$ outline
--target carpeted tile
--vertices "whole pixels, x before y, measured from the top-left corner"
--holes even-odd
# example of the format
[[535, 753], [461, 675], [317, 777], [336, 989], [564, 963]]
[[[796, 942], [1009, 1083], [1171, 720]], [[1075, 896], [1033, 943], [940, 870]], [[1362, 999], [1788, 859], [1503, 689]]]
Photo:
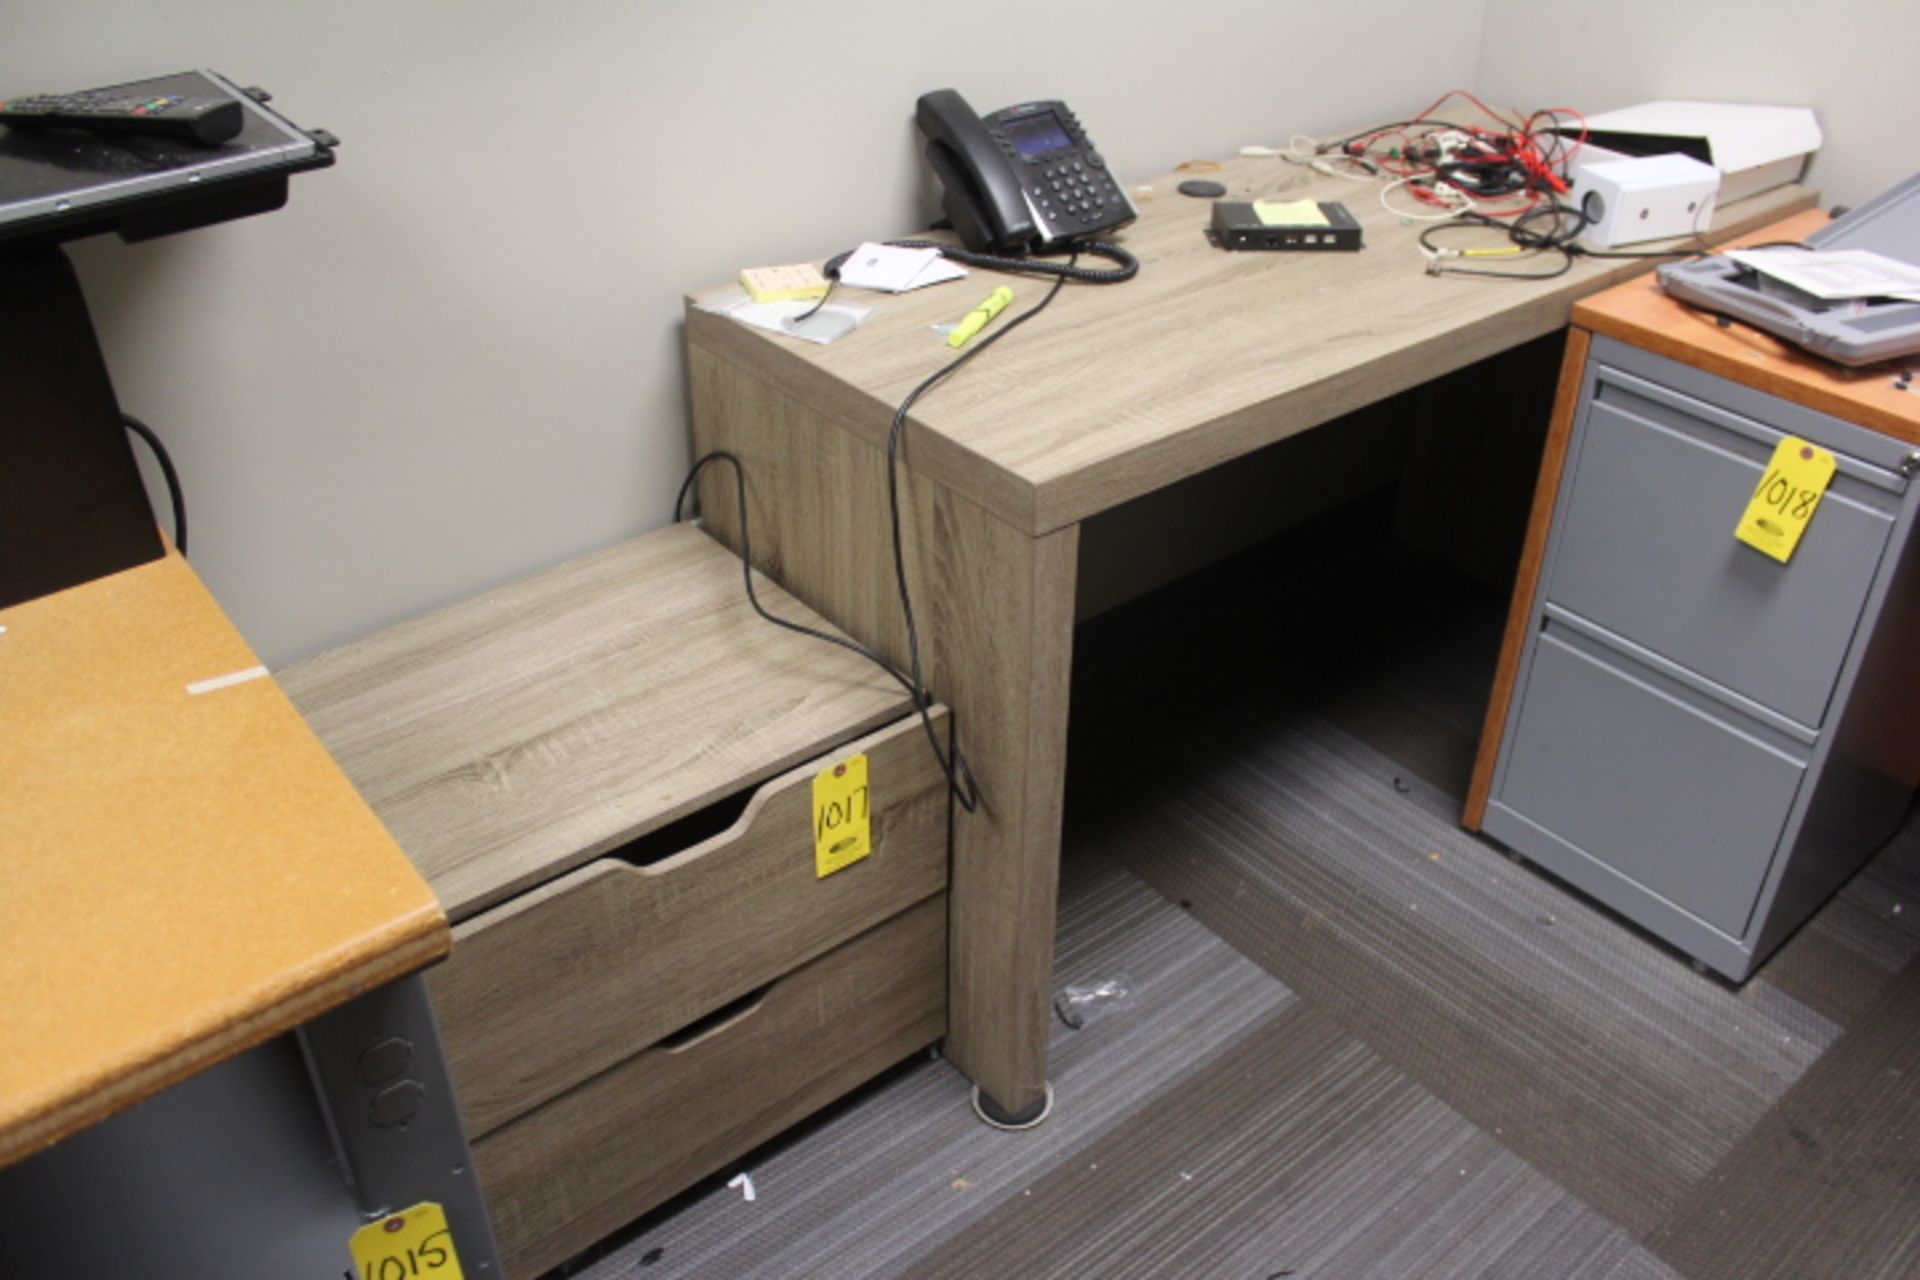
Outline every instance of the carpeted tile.
[[1339, 1278], [1607, 1279], [1632, 1257], [1638, 1276], [1676, 1278], [1621, 1231], [1522, 1162], [1315, 1009], [1295, 1005], [1170, 1090], [904, 1273], [913, 1280], [966, 1280], [981, 1276], [1143, 1278], [1185, 1276]]
[[1920, 961], [1887, 986], [1878, 1002], [1846, 1032], [1687, 1198], [1649, 1243], [1689, 1280], [1745, 1280], [1756, 1276], [1844, 1277], [1848, 1280], [1893, 1280], [1920, 1275]]
[[1069, 859], [1063, 875], [1056, 977], [1060, 988], [1125, 978], [1132, 998], [1124, 1007], [1100, 1006], [1077, 1032], [1056, 1022], [1049, 1063], [1057, 1098], [1054, 1114], [1033, 1132], [1010, 1134], [991, 1130], [972, 1114], [968, 1082], [946, 1063], [932, 1060], [894, 1079], [793, 1142], [748, 1161], [757, 1199], [747, 1204], [738, 1190], [716, 1188], [643, 1229], [608, 1257], [579, 1273], [583, 1280], [701, 1276], [889, 1276], [993, 1206], [1020, 1195], [1039, 1178], [1292, 1003], [1290, 991], [1121, 868], [1099, 860]]
[[1270, 699], [1216, 719], [1111, 780], [1107, 806], [1083, 806], [1087, 840], [1122, 861], [1312, 1001], [1338, 1017], [1378, 1053], [1631, 1232], [1651, 1231], [1693, 1182], [1708, 1172], [1834, 1037], [1833, 1024], [1762, 982], [1736, 992], [1457, 827], [1458, 802], [1312, 715]]

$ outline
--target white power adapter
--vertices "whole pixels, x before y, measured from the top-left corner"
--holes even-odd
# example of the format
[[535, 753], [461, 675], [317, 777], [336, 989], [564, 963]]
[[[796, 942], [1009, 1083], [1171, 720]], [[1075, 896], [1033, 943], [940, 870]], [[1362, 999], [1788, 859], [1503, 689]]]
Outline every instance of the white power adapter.
[[1677, 153], [1638, 158], [1611, 159], [1587, 164], [1579, 168], [1571, 196], [1572, 207], [1586, 215], [1587, 224], [1578, 238], [1590, 247], [1602, 250], [1636, 242], [1690, 236], [1709, 227], [1720, 182], [1719, 169]]

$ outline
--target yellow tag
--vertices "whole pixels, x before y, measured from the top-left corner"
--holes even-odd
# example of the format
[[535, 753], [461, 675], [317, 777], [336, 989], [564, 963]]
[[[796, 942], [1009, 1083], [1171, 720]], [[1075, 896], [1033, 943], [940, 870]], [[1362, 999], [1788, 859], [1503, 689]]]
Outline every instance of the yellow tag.
[[870, 800], [867, 757], [860, 753], [823, 771], [812, 781], [817, 875], [823, 878], [867, 856], [872, 851], [870, 828]]
[[1815, 512], [1837, 467], [1833, 454], [1792, 436], [1781, 440], [1736, 529], [1736, 538], [1784, 564], [1790, 559]]
[[349, 1240], [350, 1252], [362, 1280], [465, 1280], [443, 1208], [436, 1203], [425, 1202], [360, 1227]]
[[1303, 199], [1288, 202], [1270, 201], [1255, 201], [1253, 207], [1256, 216], [1264, 226], [1330, 226], [1331, 224], [1317, 202], [1309, 199]]

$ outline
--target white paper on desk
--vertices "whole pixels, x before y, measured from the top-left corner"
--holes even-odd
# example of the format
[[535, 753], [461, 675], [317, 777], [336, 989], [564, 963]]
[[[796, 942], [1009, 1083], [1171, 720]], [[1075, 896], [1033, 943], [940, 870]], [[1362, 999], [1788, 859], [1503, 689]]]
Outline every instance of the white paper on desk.
[[967, 271], [943, 257], [938, 249], [916, 249], [866, 242], [859, 245], [841, 266], [839, 272], [839, 282], [851, 286], [898, 293], [965, 277]]
[[1883, 296], [1907, 298], [1920, 293], [1920, 268], [1890, 257], [1862, 249], [1811, 251], [1782, 247], [1730, 251], [1727, 256], [1742, 265], [1822, 299], [1835, 300]]
[[773, 332], [821, 344], [829, 343], [858, 327], [871, 313], [871, 308], [847, 304], [830, 303], [821, 307], [807, 320], [797, 325], [791, 323], [814, 308], [813, 300], [796, 300], [760, 303], [754, 302], [744, 289], [734, 288], [696, 305], [699, 309]]

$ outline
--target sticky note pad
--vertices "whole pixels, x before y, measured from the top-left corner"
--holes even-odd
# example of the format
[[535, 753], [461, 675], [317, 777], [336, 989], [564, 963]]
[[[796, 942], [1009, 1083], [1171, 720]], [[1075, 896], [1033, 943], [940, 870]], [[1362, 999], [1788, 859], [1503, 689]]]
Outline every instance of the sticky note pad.
[[1832, 453], [1792, 436], [1779, 443], [1734, 532], [1737, 539], [1782, 563], [1788, 562], [1812, 519], [1837, 467]]
[[1255, 215], [1264, 226], [1327, 226], [1332, 225], [1316, 201], [1303, 199], [1288, 202], [1274, 201], [1254, 201], [1253, 206]]
[[830, 283], [813, 264], [794, 264], [781, 266], [746, 268], [740, 272], [741, 283], [755, 302], [768, 302], [817, 299], [826, 296]]

